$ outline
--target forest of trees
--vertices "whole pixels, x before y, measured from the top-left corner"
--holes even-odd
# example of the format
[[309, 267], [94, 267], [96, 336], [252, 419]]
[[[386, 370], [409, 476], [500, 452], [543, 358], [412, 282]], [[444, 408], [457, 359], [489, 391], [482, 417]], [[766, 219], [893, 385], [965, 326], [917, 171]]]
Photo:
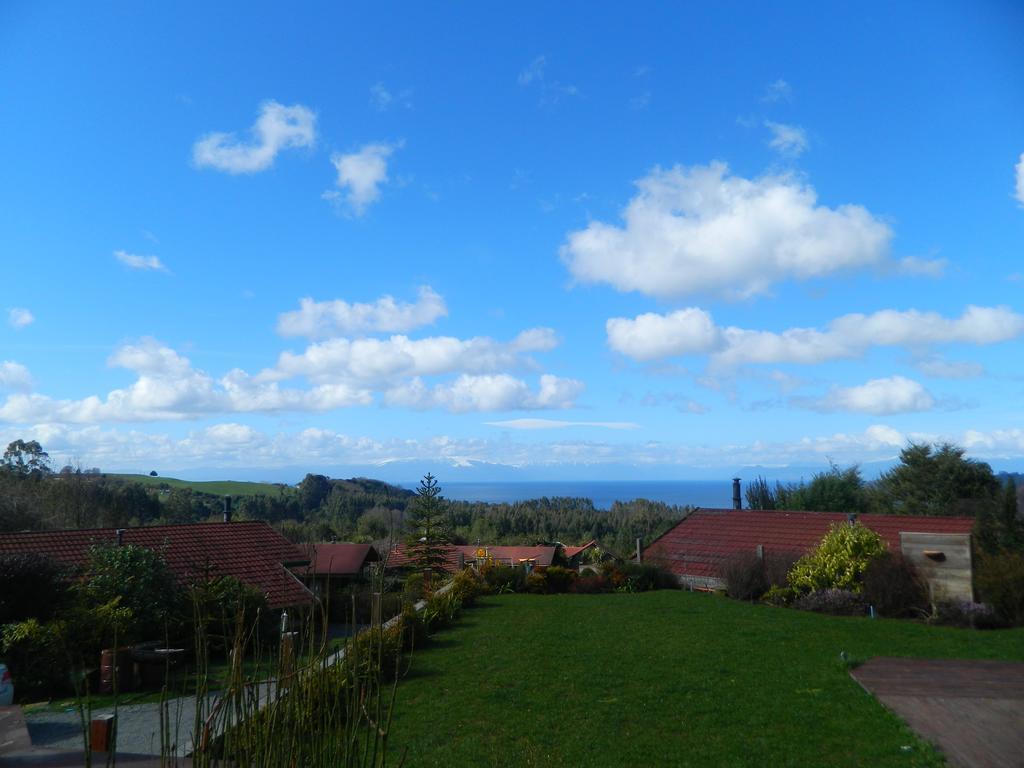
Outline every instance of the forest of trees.
[[[748, 508], [924, 515], [966, 515], [978, 518], [978, 541], [987, 549], [1024, 549], [1024, 533], [1018, 512], [1024, 484], [1020, 475], [995, 475], [988, 464], [966, 458], [962, 448], [946, 444], [934, 446], [911, 444], [901, 453], [900, 462], [872, 483], [864, 480], [858, 467], [842, 468], [835, 466], [814, 475], [809, 482], [772, 485], [760, 477], [745, 490]], [[49, 468], [49, 458], [37, 442], [16, 441], [8, 446], [0, 463], [0, 530], [108, 527], [180, 523], [221, 519], [223, 498], [182, 487], [147, 485], [91, 470], [84, 472], [67, 467], [56, 473]], [[529, 544], [558, 541], [577, 545], [594, 538], [615, 554], [631, 554], [638, 537], [646, 544], [690, 512], [690, 508], [641, 499], [615, 503], [610, 510], [598, 510], [588, 498], [548, 497], [513, 503], [445, 501], [448, 529], [454, 543]], [[268, 520], [293, 541], [400, 541], [405, 535], [407, 511], [416, 495], [412, 491], [363, 477], [345, 480], [310, 473], [295, 486], [278, 486], [276, 492], [236, 497], [234, 504], [235, 519]]]
[[[0, 466], [0, 530], [112, 527], [181, 523], [221, 519], [223, 498], [186, 488], [143, 484], [93, 471], [83, 472], [67, 467], [56, 473], [49, 469], [48, 458], [37, 442], [11, 444]], [[454, 543], [529, 544], [559, 541], [566, 544], [580, 544], [594, 538], [612, 552], [627, 554], [634, 549], [636, 537], [648, 542], [686, 515], [690, 508], [639, 499], [626, 503], [616, 502], [610, 511], [596, 509], [590, 499], [557, 497], [502, 504], [445, 501], [449, 529]], [[405, 535], [407, 512], [416, 493], [371, 478], [333, 479], [309, 473], [296, 487], [280, 486], [276, 493], [236, 496], [233, 505], [235, 519], [264, 520], [273, 524], [293, 541], [400, 541]]]

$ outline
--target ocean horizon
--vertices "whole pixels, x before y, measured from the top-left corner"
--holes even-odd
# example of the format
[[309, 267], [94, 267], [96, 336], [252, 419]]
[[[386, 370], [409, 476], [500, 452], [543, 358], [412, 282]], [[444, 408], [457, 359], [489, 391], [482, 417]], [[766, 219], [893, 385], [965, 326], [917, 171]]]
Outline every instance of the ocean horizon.
[[[442, 484], [442, 495], [450, 500], [493, 503], [511, 503], [546, 497], [578, 497], [591, 499], [596, 508], [608, 510], [615, 501], [626, 502], [641, 498], [673, 505], [688, 505], [709, 508], [730, 508], [732, 501], [732, 480], [726, 479], [720, 481], [528, 481], [506, 482], [452, 482]], [[416, 484], [402, 483], [403, 487], [415, 490]]]

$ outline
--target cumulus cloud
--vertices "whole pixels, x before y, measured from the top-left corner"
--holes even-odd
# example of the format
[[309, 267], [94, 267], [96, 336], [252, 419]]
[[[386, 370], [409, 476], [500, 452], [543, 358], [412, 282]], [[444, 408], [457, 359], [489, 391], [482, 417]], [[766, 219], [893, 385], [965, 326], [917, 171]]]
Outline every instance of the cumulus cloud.
[[861, 357], [868, 348], [879, 346], [901, 347], [917, 351], [944, 344], [989, 345], [1024, 336], [1024, 316], [1004, 306], [984, 307], [969, 305], [958, 318], [946, 318], [934, 312], [883, 310], [870, 314], [848, 314], [835, 319], [823, 330], [812, 328], [793, 328], [778, 332], [716, 326], [708, 312], [697, 308], [679, 310], [667, 315], [646, 314], [633, 318], [613, 318], [607, 321], [608, 344], [613, 350], [638, 361], [648, 361], [676, 355], [708, 353], [713, 367], [729, 368], [747, 364], [776, 364], [781, 363], [814, 364], [831, 360]]
[[342, 335], [358, 335], [380, 332], [392, 333], [409, 331], [422, 326], [431, 324], [448, 314], [444, 299], [429, 286], [424, 286], [419, 289], [416, 303], [400, 303], [388, 294], [371, 303], [351, 303], [338, 299], [331, 301], [317, 302], [308, 297], [300, 300], [300, 309], [284, 313], [279, 316], [277, 328], [279, 334], [286, 337], [324, 338]]
[[168, 272], [169, 271], [157, 256], [148, 256], [132, 254], [122, 250], [114, 251], [114, 256], [119, 262], [132, 269], [158, 271]]
[[[336, 153], [332, 156], [331, 161], [337, 172], [336, 186], [345, 193], [345, 200], [357, 216], [363, 215], [368, 207], [379, 199], [381, 186], [388, 182], [387, 164], [389, 158], [400, 144], [372, 143], [362, 146], [357, 152], [345, 154]], [[335, 199], [340, 193], [334, 192], [324, 194], [329, 199]]]
[[[193, 367], [189, 359], [151, 337], [120, 347], [108, 358], [109, 365], [130, 370], [137, 376], [130, 385], [110, 391], [104, 397], [93, 395], [79, 399], [56, 399], [42, 394], [13, 392], [0, 405], [0, 423], [60, 423], [141, 422], [194, 419], [227, 413], [323, 411], [372, 404], [377, 401], [417, 408], [438, 407], [452, 412], [568, 408], [584, 386], [579, 381], [543, 374], [535, 390], [506, 372], [511, 368], [536, 370], [538, 366], [528, 354], [552, 349], [558, 342], [551, 329], [529, 329], [506, 343], [483, 337], [464, 340], [445, 336], [413, 340], [398, 335], [387, 339], [335, 339], [308, 347], [304, 353], [283, 353], [277, 365], [254, 376], [237, 368], [218, 378]], [[27, 372], [14, 364], [2, 370], [22, 390]], [[428, 387], [422, 376], [456, 376]], [[305, 378], [301, 384], [285, 385], [287, 379]]]
[[934, 398], [920, 383], [901, 376], [893, 376], [886, 378], [873, 379], [862, 385], [850, 387], [833, 387], [826, 397], [812, 404], [813, 409], [824, 411], [842, 411], [880, 415], [889, 415], [902, 413], [926, 411], [932, 409], [936, 403]]
[[23, 328], [34, 322], [35, 318], [32, 312], [25, 308], [10, 308], [8, 311], [8, 321], [9, 325], [17, 329]]
[[441, 408], [453, 413], [525, 410], [562, 409], [573, 407], [575, 398], [583, 391], [583, 383], [573, 379], [566, 379], [546, 374], [541, 376], [538, 389], [532, 391], [525, 381], [506, 374], [470, 375], [464, 373], [451, 382], [428, 387], [418, 377], [385, 393], [385, 404], [422, 409]]
[[803, 279], [826, 276], [841, 270], [880, 264], [886, 259], [892, 233], [889, 226], [859, 205], [842, 205], [835, 208], [819, 205], [814, 189], [789, 176], [767, 176], [751, 180], [729, 174], [726, 164], [717, 162], [707, 166], [658, 168], [635, 183], [639, 191], [623, 211], [624, 225], [620, 227], [595, 221], [582, 230], [570, 233], [559, 254], [577, 281], [607, 283], [621, 291], [635, 291], [667, 299], [705, 291], [743, 297], [765, 292], [775, 283], [788, 278]]
[[32, 378], [27, 367], [17, 362], [8, 360], [0, 362], [0, 388], [16, 390], [29, 390], [32, 386]]
[[301, 104], [285, 106], [275, 101], [266, 101], [260, 107], [259, 116], [250, 130], [251, 135], [249, 141], [241, 141], [234, 134], [218, 132], [208, 134], [197, 141], [193, 147], [193, 161], [197, 167], [208, 167], [234, 174], [253, 173], [265, 170], [271, 167], [278, 153], [284, 149], [300, 147], [311, 147], [315, 141], [315, 113]]
[[1018, 202], [1022, 205], [1024, 205], [1024, 153], [1021, 153], [1019, 161], [1015, 167], [1016, 175], [1016, 192], [1015, 196]]
[[353, 340], [338, 338], [312, 344], [300, 353], [287, 351], [281, 354], [275, 367], [259, 373], [259, 380], [271, 381], [303, 376], [319, 384], [345, 379], [370, 383], [391, 380], [396, 378], [457, 373], [493, 373], [518, 368], [532, 368], [536, 366], [527, 354], [531, 352], [550, 351], [558, 342], [552, 329], [537, 328], [525, 331], [509, 342], [501, 342], [488, 337], [461, 339], [453, 337], [429, 337], [413, 340], [404, 335], [395, 335], [386, 339], [366, 338]]
[[638, 360], [652, 360], [667, 357], [710, 352], [721, 344], [721, 331], [715, 324], [710, 314], [702, 309], [692, 307], [675, 311], [669, 314], [645, 313], [633, 319], [621, 318], [611, 318], [605, 323], [608, 342], [612, 348]]
[[766, 120], [765, 125], [773, 135], [769, 141], [769, 146], [781, 155], [794, 158], [799, 156], [809, 148], [809, 142], [805, 130], [798, 126], [789, 125]]

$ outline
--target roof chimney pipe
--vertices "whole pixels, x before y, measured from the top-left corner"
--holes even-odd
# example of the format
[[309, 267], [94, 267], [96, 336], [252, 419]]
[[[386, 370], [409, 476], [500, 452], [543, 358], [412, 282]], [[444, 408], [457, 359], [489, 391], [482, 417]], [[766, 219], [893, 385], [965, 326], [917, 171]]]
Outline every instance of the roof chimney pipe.
[[116, 542], [116, 546], [123, 546], [123, 540], [125, 529], [119, 528], [115, 530]]
[[227, 523], [231, 522], [232, 512], [232, 499], [230, 495], [225, 495], [223, 498], [223, 522]]
[[740, 478], [733, 478], [732, 482], [733, 484], [733, 509], [742, 509], [741, 484]]

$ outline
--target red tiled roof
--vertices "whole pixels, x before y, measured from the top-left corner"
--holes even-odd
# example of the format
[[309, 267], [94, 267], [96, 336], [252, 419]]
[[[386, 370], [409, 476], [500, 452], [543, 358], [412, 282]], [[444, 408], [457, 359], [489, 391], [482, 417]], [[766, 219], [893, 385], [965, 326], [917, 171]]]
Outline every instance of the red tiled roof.
[[564, 552], [567, 559], [570, 559], [590, 548], [597, 546], [597, 540], [590, 540], [590, 541], [580, 546], [568, 546], [564, 547]]
[[[309, 603], [313, 595], [285, 566], [291, 564], [306, 564], [309, 558], [265, 522], [238, 521], [227, 523], [203, 523], [129, 528], [123, 529], [122, 542], [163, 551], [167, 564], [180, 582], [185, 583], [205, 573], [215, 576], [232, 576], [264, 593], [272, 609]], [[116, 528], [39, 531], [0, 534], [0, 554], [34, 552], [69, 565], [86, 565], [88, 548], [94, 544], [117, 543]]]
[[[525, 560], [534, 560], [536, 566], [544, 568], [551, 566], [557, 549], [553, 546], [496, 546], [474, 545], [451, 545], [446, 548], [446, 560], [445, 571], [454, 572], [458, 570], [460, 552], [463, 564], [475, 560], [477, 549], [484, 548], [492, 558], [504, 565], [517, 564]], [[412, 564], [404, 544], [399, 544], [388, 556], [387, 567], [392, 568], [408, 567]]]
[[317, 576], [345, 576], [358, 574], [368, 562], [375, 562], [381, 560], [380, 556], [371, 544], [340, 543], [316, 543], [305, 548], [311, 561], [311, 565], [308, 571]]
[[[813, 549], [824, 538], [833, 524], [847, 522], [847, 515], [842, 513], [709, 509], [698, 509], [648, 546], [643, 553], [643, 559], [661, 564], [679, 576], [718, 577], [721, 561], [738, 552], [755, 552], [757, 545], [763, 545], [765, 553], [801, 555]], [[974, 523], [973, 517], [920, 517], [866, 514], [858, 516], [858, 521], [881, 535], [889, 549], [899, 551], [901, 532], [932, 533], [970, 533]]]

